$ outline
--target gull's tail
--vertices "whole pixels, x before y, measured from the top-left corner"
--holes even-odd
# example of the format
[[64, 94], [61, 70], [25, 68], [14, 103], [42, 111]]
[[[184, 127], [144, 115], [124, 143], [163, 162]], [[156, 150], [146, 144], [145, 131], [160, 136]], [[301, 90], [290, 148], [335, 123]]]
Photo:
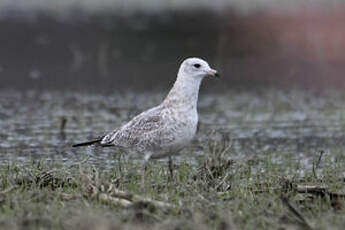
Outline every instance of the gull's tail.
[[102, 137], [99, 137], [96, 139], [90, 141], [79, 143], [72, 145], [72, 147], [88, 146], [91, 145], [95, 144], [99, 144], [102, 140], [104, 137], [105, 136], [100, 136]]

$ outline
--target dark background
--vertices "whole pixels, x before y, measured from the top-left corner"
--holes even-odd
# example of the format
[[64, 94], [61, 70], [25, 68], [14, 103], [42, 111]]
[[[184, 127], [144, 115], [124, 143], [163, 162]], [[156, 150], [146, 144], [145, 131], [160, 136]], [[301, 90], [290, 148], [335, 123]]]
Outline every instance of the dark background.
[[[124, 1], [100, 1], [100, 5], [105, 4], [103, 8], [85, 1], [72, 6], [67, 5], [59, 9], [50, 6], [48, 0], [46, 5], [22, 3], [2, 5], [0, 21], [0, 88], [29, 89], [47, 89], [110, 92], [123, 89], [156, 90], [169, 88], [174, 80], [180, 62], [186, 57], [197, 56], [204, 58], [215, 68], [219, 70], [224, 78], [206, 87], [213, 91], [234, 88], [260, 88], [265, 87], [292, 88], [345, 88], [345, 4], [336, 3], [319, 5], [315, 4], [293, 4], [289, 5], [277, 4], [255, 5], [255, 1], [250, 1], [246, 9], [230, 2], [224, 6], [212, 4], [189, 7], [194, 1], [179, 2], [164, 7], [156, 6], [154, 1], [144, 7], [136, 7], [135, 1], [125, 9], [115, 7]], [[30, 0], [35, 3], [40, 1]]]

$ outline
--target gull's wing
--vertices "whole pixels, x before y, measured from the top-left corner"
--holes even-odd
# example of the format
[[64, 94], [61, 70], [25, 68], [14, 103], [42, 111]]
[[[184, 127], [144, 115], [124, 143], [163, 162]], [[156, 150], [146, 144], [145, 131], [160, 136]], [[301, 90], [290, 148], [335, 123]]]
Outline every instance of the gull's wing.
[[163, 124], [162, 114], [162, 110], [161, 106], [158, 106], [143, 112], [135, 117], [130, 121], [124, 125], [120, 128], [116, 129], [109, 133], [92, 140], [80, 143], [74, 144], [72, 147], [86, 146], [96, 144], [104, 147], [108, 146], [131, 147], [136, 145], [142, 140], [146, 137], [152, 138], [147, 134], [157, 132], [162, 128]]
[[[161, 147], [166, 144], [173, 141], [173, 138], [171, 138], [165, 133], [169, 130], [170, 122], [165, 115], [167, 111], [161, 106], [157, 106], [138, 115], [126, 124], [120, 128], [106, 135], [101, 141], [101, 145], [113, 145], [122, 147], [131, 148], [138, 150], [153, 150]], [[166, 135], [161, 135], [163, 131]]]

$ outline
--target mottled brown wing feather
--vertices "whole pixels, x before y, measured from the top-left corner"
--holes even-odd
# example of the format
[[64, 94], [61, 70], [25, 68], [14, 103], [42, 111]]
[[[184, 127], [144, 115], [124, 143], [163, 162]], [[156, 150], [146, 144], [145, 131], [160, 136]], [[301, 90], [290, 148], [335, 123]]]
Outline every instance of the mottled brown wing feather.
[[112, 144], [116, 146], [127, 147], [133, 147], [139, 145], [139, 144], [144, 145], [143, 141], [146, 141], [151, 138], [151, 142], [155, 142], [158, 138], [153, 133], [157, 133], [164, 127], [163, 120], [161, 114], [161, 108], [157, 107], [149, 110], [142, 113], [135, 117], [129, 122], [123, 126], [119, 129], [115, 130], [104, 137], [102, 141], [102, 145], [107, 145]]

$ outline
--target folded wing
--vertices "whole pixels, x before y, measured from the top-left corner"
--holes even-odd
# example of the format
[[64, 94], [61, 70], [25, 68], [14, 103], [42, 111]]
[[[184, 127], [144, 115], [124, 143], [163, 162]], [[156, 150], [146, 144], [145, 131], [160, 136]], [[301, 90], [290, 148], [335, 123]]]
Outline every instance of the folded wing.
[[[140, 151], [143, 150], [158, 150], [165, 146], [169, 145], [174, 140], [173, 135], [169, 136], [168, 134], [170, 129], [171, 131], [175, 128], [170, 124], [174, 123], [165, 116], [166, 112], [163, 107], [159, 106], [151, 109], [140, 114], [135, 117], [129, 122], [120, 128], [106, 135], [101, 141], [101, 145], [113, 145], [121, 147], [130, 148]], [[164, 135], [161, 134], [164, 132]]]

